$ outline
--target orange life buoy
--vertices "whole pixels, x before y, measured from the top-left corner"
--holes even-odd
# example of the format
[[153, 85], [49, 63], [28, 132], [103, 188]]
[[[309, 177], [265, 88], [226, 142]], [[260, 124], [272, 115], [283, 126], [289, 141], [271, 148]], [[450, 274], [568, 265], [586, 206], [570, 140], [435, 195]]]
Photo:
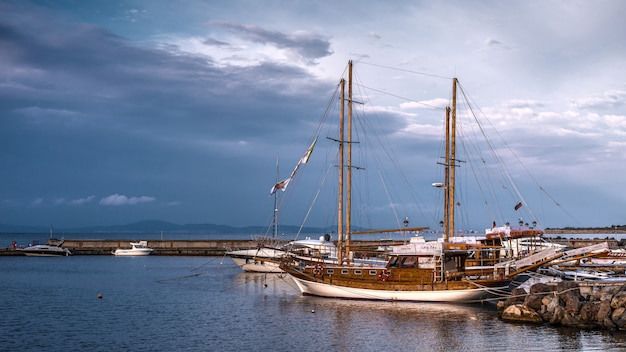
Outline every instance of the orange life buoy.
[[390, 276], [390, 275], [389, 271], [385, 269], [386, 270], [382, 270], [382, 271], [379, 275], [379, 280], [384, 282], [388, 280]]
[[323, 266], [320, 264], [316, 264], [314, 269], [313, 270], [313, 274], [316, 275], [321, 275], [323, 271]]

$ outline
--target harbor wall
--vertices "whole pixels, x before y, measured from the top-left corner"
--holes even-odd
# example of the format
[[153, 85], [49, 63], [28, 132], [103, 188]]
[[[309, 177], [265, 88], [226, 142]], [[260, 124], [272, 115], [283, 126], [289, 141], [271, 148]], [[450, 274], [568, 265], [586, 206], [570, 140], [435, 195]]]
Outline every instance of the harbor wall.
[[[223, 256], [229, 249], [244, 249], [257, 248], [257, 242], [250, 240], [183, 240], [169, 239], [167, 240], [147, 240], [149, 247], [154, 249], [153, 255], [188, 256]], [[126, 239], [65, 239], [61, 247], [70, 249], [74, 255], [110, 255], [113, 250], [120, 248], [130, 248], [130, 241]], [[622, 242], [608, 237], [591, 239], [555, 238], [553, 241], [571, 248], [579, 248], [603, 242], [608, 242], [610, 248], [616, 248], [624, 246]], [[376, 240], [360, 240], [351, 242], [355, 251], [371, 252], [381, 245], [398, 244], [396, 241], [382, 243]], [[0, 256], [24, 255], [23, 253], [13, 248], [0, 248]], [[49, 244], [54, 245], [58, 244], [59, 240], [51, 239], [46, 241]]]
[[[250, 240], [147, 240], [147, 246], [155, 250], [151, 255], [178, 256], [223, 256], [229, 250], [258, 248], [257, 242]], [[126, 239], [64, 239], [61, 246], [70, 250], [73, 255], [111, 255], [113, 251], [119, 248], [126, 249], [131, 249], [130, 241]], [[352, 245], [359, 250], [368, 251], [375, 250], [381, 243], [378, 241], [353, 241]], [[0, 256], [23, 255], [22, 252], [14, 248], [0, 248]], [[57, 245], [61, 240], [51, 239], [46, 241], [49, 245]], [[394, 242], [385, 242], [386, 246]]]

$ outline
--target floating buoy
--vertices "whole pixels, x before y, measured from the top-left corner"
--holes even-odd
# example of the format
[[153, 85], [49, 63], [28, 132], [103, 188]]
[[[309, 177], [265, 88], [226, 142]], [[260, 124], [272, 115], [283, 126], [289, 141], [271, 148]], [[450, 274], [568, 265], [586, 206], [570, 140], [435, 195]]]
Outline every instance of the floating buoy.
[[266, 288], [269, 286], [266, 284], [264, 284], [263, 287]]
[[315, 310], [313, 309], [312, 308], [311, 313], [315, 313]]
[[97, 297], [98, 299], [102, 299], [103, 296], [100, 292]]

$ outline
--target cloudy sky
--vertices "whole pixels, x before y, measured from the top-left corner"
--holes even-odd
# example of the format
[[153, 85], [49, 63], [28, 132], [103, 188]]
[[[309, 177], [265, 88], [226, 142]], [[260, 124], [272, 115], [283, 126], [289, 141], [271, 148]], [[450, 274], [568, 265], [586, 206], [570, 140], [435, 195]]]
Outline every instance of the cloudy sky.
[[[374, 227], [396, 226], [397, 218], [410, 217], [414, 226], [438, 227], [440, 191], [430, 186], [437, 179], [442, 121], [441, 101], [450, 101], [451, 77], [457, 77], [481, 113], [514, 153], [504, 157], [523, 162], [523, 168], [513, 168], [511, 174], [523, 178], [518, 187], [532, 194], [523, 201], [543, 227], [604, 226], [626, 223], [626, 20], [626, 2], [620, 1], [222, 1], [0, 1], [0, 224], [69, 227], [123, 224], [152, 218], [181, 224], [211, 223], [235, 226], [264, 225], [271, 219], [274, 200], [268, 193], [276, 178], [276, 158], [280, 159], [279, 176], [285, 179], [306, 150], [349, 60], [354, 60], [362, 93], [369, 86], [370, 107], [382, 120], [383, 139], [396, 148], [392, 154], [418, 195], [407, 200], [390, 200], [391, 188], [382, 187], [368, 200], [374, 210], [368, 224]], [[290, 202], [281, 206], [281, 223], [299, 226], [310, 210], [313, 185], [328, 163], [321, 147], [333, 143], [324, 132], [309, 163], [302, 167], [298, 179], [279, 195]], [[487, 211], [469, 218], [468, 227], [488, 227], [497, 216]], [[325, 226], [334, 221], [312, 212], [306, 225]], [[520, 215], [514, 212], [496, 220], [515, 222]], [[382, 174], [372, 166], [370, 179]], [[480, 202], [459, 205], [478, 209]]]

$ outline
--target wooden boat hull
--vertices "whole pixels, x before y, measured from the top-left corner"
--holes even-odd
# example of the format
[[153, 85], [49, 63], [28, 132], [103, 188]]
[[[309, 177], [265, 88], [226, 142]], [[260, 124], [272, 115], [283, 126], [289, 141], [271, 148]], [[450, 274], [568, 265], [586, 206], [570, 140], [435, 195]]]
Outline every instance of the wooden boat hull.
[[432, 290], [414, 290], [404, 291], [382, 290], [369, 289], [340, 286], [301, 279], [290, 275], [294, 280], [299, 289], [303, 294], [331, 298], [374, 300], [399, 301], [432, 302], [466, 303], [483, 301], [495, 297], [500, 293], [508, 289], [508, 285], [496, 287], [489, 287], [466, 289]]
[[502, 296], [508, 293], [511, 280], [480, 279], [472, 280], [468, 278], [445, 281], [433, 281], [432, 276], [423, 276], [423, 279], [418, 277], [423, 271], [410, 270], [394, 271], [390, 272], [384, 268], [367, 266], [361, 267], [322, 267], [298, 269], [297, 266], [282, 265], [283, 270], [289, 274], [304, 295], [310, 295], [333, 298], [397, 301], [442, 302], [469, 303], [483, 301], [493, 297]]

